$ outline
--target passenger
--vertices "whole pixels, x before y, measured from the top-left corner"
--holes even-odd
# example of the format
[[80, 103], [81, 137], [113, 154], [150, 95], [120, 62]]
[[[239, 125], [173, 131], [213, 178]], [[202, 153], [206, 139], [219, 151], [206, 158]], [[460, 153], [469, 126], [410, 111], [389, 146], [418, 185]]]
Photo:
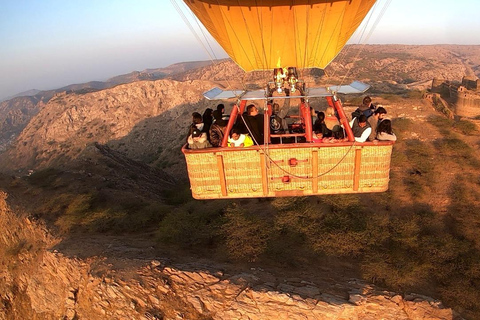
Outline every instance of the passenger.
[[216, 110], [220, 112], [222, 116], [223, 116], [223, 115], [225, 111], [225, 109], [224, 104], [218, 104], [216, 108]]
[[375, 140], [377, 132], [377, 127], [378, 123], [382, 121], [387, 113], [386, 109], [380, 106], [379, 106], [374, 112], [373, 116], [369, 117], [368, 121], [372, 129], [372, 132], [371, 132], [368, 140], [371, 141]]
[[332, 135], [330, 135], [336, 139], [343, 139], [344, 137], [344, 132], [336, 115], [333, 107], [327, 107], [325, 113], [325, 125], [326, 125], [328, 129], [332, 131]]
[[340, 126], [340, 123], [338, 119], [335, 114], [334, 108], [332, 107], [327, 107], [325, 113], [325, 124], [329, 130], [333, 131], [337, 131]]
[[211, 143], [213, 147], [220, 147], [224, 136], [225, 129], [227, 125], [227, 121], [222, 119], [222, 115], [220, 111], [216, 109], [213, 113], [214, 121], [210, 128], [209, 134], [210, 136], [210, 143]]
[[264, 123], [263, 114], [260, 114], [257, 107], [253, 104], [247, 105], [247, 115], [243, 117], [248, 128], [245, 133], [250, 133], [255, 143], [261, 145], [264, 143]]
[[317, 119], [314, 124], [313, 127], [314, 132], [319, 132], [322, 134], [322, 138], [325, 137], [332, 137], [333, 133], [332, 132], [326, 125], [325, 120], [325, 116], [324, 112], [318, 112], [317, 115]]
[[204, 125], [203, 121], [202, 116], [201, 114], [197, 112], [193, 112], [192, 115], [192, 123], [189, 128], [189, 133], [188, 131], [187, 139], [189, 138], [192, 133], [194, 129], [198, 129], [202, 132], [206, 132], [204, 130]]
[[206, 132], [201, 132], [199, 129], [195, 128], [192, 132], [192, 134], [188, 137], [187, 141], [188, 143], [188, 147], [191, 149], [202, 149], [211, 147], [211, 145], [207, 138], [207, 136]]
[[373, 106], [372, 99], [368, 96], [366, 96], [363, 100], [362, 105], [358, 108], [352, 113], [352, 120], [353, 118], [357, 118], [362, 114], [363, 114], [368, 118], [373, 115], [374, 112], [376, 108], [374, 104]]
[[315, 143], [319, 143], [323, 142], [323, 137], [324, 137], [321, 130], [315, 130], [313, 133], [312, 137], [312, 141]]
[[224, 120], [228, 120], [229, 116], [227, 115], [225, 115], [225, 108], [224, 104], [218, 104], [216, 108], [217, 111], [222, 115], [222, 119]]
[[202, 116], [202, 118], [204, 125], [204, 132], [207, 132], [207, 137], [209, 134], [210, 127], [213, 122], [213, 111], [211, 108], [207, 108], [204, 112]]
[[356, 142], [366, 142], [372, 130], [369, 123], [368, 124], [367, 117], [363, 114], [357, 118], [353, 118], [351, 122], [350, 123], [353, 133]]
[[379, 140], [386, 141], [396, 141], [397, 139], [396, 135], [394, 134], [392, 129], [391, 120], [387, 119], [383, 119], [385, 120], [380, 121], [377, 128], [377, 134], [376, 138]]
[[249, 135], [240, 133], [238, 129], [234, 128], [233, 128], [230, 136], [228, 140], [228, 146], [231, 147], [248, 147], [253, 146], [253, 141]]

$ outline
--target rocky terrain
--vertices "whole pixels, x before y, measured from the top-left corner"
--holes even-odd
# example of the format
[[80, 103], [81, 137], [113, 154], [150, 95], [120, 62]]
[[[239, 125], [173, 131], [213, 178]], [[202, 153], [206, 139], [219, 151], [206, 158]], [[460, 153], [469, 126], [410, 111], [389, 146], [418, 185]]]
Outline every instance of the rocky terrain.
[[[303, 78], [311, 85], [346, 83], [356, 78], [372, 84], [371, 96], [388, 109], [399, 137], [392, 160], [390, 191], [384, 195], [349, 198], [322, 197], [303, 199], [302, 205], [323, 210], [328, 206], [337, 220], [330, 225], [336, 233], [329, 238], [311, 239], [322, 220], [316, 216], [310, 222], [307, 209], [302, 213], [307, 229], [287, 232], [276, 248], [281, 227], [267, 225], [274, 245], [258, 255], [259, 259], [236, 260], [228, 252], [229, 236], [218, 232], [216, 223], [228, 225], [229, 211], [239, 209], [246, 211], [269, 207], [276, 219], [286, 212], [289, 204], [296, 206], [293, 199], [271, 201], [196, 202], [189, 198], [184, 161], [180, 150], [192, 112], [215, 107], [217, 102], [203, 99], [201, 93], [213, 87], [240, 88], [247, 84], [260, 88], [270, 76], [260, 72], [244, 75], [232, 61], [221, 61], [198, 69], [180, 64], [169, 70], [149, 70], [143, 74], [132, 74], [125, 83], [101, 90], [80, 85], [72, 92], [53, 92], [47, 97], [19, 97], [0, 103], [0, 189], [4, 191], [0, 201], [0, 225], [5, 232], [0, 237], [0, 319], [260, 319], [275, 318], [296, 319], [424, 319], [473, 319], [480, 314], [475, 283], [480, 277], [476, 263], [478, 240], [471, 227], [480, 225], [477, 219], [479, 174], [476, 155], [479, 151], [478, 119], [456, 122], [447, 122], [421, 94], [435, 76], [459, 81], [464, 75], [480, 75], [480, 46], [350, 46], [325, 70], [304, 70]], [[388, 230], [388, 234], [373, 239], [386, 242], [385, 247], [369, 243], [362, 249], [348, 249], [347, 258], [334, 251], [336, 243], [351, 245], [355, 239], [341, 236], [348, 230], [360, 235], [359, 226], [349, 226], [349, 219], [340, 216], [344, 207], [329, 204], [330, 198], [345, 201], [346, 211], [358, 210], [370, 220], [361, 223], [362, 227]], [[359, 97], [345, 98], [347, 115], [356, 107]], [[398, 230], [387, 226], [400, 221], [406, 223]], [[436, 216], [431, 224], [424, 221], [429, 214]], [[265, 226], [265, 220], [253, 220], [256, 226]], [[256, 250], [267, 247], [261, 238]], [[405, 251], [419, 266], [405, 259]], [[146, 73], [163, 79], [142, 78]], [[250, 226], [238, 220], [238, 229]], [[286, 224], [291, 217], [285, 217], [280, 222]]]
[[209, 65], [213, 62], [210, 61], [198, 61], [194, 62], [189, 62], [179, 63], [163, 68], [150, 69], [139, 72], [139, 71], [132, 72], [128, 74], [116, 76], [103, 82], [99, 81], [94, 81], [81, 84], [74, 84], [54, 90], [45, 91], [33, 90], [18, 94], [11, 98], [4, 101], [0, 101], [0, 151], [4, 151], [6, 146], [10, 145], [22, 131], [28, 123], [48, 101], [58, 94], [78, 94], [82, 95], [89, 92], [94, 92], [110, 88], [122, 84], [145, 80], [158, 80], [168, 76], [185, 72], [189, 70]]
[[[0, 240], [0, 319], [225, 319], [377, 319], [380, 314], [382, 319], [462, 319], [455, 312], [443, 306], [441, 302], [428, 297], [415, 294], [403, 296], [380, 289], [362, 280], [351, 278], [333, 279], [330, 269], [321, 271], [312, 279], [306, 274], [288, 277], [280, 276], [259, 267], [245, 270], [234, 269], [230, 266], [198, 261], [180, 264], [154, 259], [154, 249], [150, 247], [136, 248], [130, 244], [126, 245], [128, 238], [108, 237], [109, 247], [95, 247], [95, 255], [85, 259], [65, 256], [65, 246], [73, 247], [84, 246], [88, 244], [62, 244], [60, 239], [52, 237], [44, 226], [12, 211], [5, 202], [6, 196], [3, 192], [0, 196], [0, 226], [3, 231]], [[130, 250], [130, 255], [137, 257], [132, 261], [122, 254], [118, 255], [115, 250]], [[110, 259], [102, 258], [111, 255]]]
[[[83, 93], [58, 93], [50, 100], [30, 98], [18, 98], [2, 103], [3, 124], [1, 128], [1, 149], [5, 150], [21, 131], [17, 144], [9, 152], [10, 161], [3, 161], [7, 165], [13, 161], [16, 169], [32, 169], [46, 166], [58, 157], [76, 158], [87, 145], [97, 141], [101, 143], [108, 142], [131, 157], [154, 165], [175, 166], [179, 160], [169, 157], [170, 151], [181, 145], [184, 137], [178, 136], [188, 123], [191, 112], [215, 106], [215, 102], [202, 100], [201, 93], [216, 85], [232, 88], [242, 88], [245, 83], [262, 88], [266, 73], [256, 72], [239, 77], [243, 72], [230, 61], [221, 61], [197, 70], [191, 64], [186, 67], [179, 64], [167, 72], [171, 74], [171, 79], [151, 81], [138, 81], [133, 85], [120, 85], [110, 89]], [[349, 82], [348, 78], [365, 81], [373, 86], [371, 92], [396, 93], [409, 89], [425, 89], [433, 78], [460, 79], [467, 74], [478, 73], [479, 46], [405, 46], [395, 45], [383, 46], [367, 45], [347, 47], [333, 63], [326, 69], [327, 77], [322, 77], [323, 73], [312, 69], [302, 76], [311, 85]], [[171, 132], [176, 132], [177, 138], [171, 139]], [[44, 101], [48, 101], [48, 107], [44, 108]]]

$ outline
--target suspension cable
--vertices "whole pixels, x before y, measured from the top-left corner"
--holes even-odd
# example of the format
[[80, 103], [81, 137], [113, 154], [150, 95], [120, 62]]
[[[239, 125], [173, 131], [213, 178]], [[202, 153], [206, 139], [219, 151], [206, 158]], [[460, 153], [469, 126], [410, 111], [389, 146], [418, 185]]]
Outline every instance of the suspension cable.
[[[370, 38], [376, 28], [383, 17], [392, 0], [387, 0], [376, 19], [371, 26], [369, 31], [365, 37], [367, 29], [377, 7], [378, 2], [375, 3], [373, 9], [366, 22], [361, 33], [359, 40], [357, 44], [365, 44]], [[347, 77], [350, 73], [354, 65], [350, 65], [342, 79], [340, 85], [344, 84]], [[354, 57], [354, 61], [358, 59], [365, 49], [363, 45]]]
[[188, 19], [184, 13], [181, 8], [176, 2], [176, 0], [171, 0], [172, 5], [173, 5], [183, 20], [184, 22], [190, 30], [200, 44], [207, 54], [212, 62], [214, 62], [214, 59], [211, 54], [197, 33]]
[[[204, 29], [201, 25], [198, 18], [191, 11], [192, 18], [196, 23], [205, 40], [205, 44], [202, 40], [192, 25], [189, 19], [187, 18], [182, 9], [175, 0], [171, 0], [171, 2], [183, 20], [194, 36], [208, 55], [210, 60], [214, 66], [219, 66], [218, 60], [205, 32]], [[231, 89], [232, 85], [228, 76], [226, 79], [227, 84]], [[211, 51], [211, 53], [205, 45], [206, 42]], [[241, 97], [235, 93], [237, 98]]]

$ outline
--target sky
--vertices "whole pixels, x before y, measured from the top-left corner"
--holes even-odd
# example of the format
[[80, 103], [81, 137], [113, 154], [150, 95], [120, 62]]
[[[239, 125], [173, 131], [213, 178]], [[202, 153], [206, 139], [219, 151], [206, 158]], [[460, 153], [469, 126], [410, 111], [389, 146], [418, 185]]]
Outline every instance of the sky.
[[[212, 59], [183, 20], [175, 5], [181, 6], [183, 14], [189, 15], [182, 0], [0, 0], [0, 100], [31, 89], [44, 90], [56, 89], [67, 85], [92, 81], [103, 81], [118, 75], [150, 68], [160, 68], [179, 62]], [[386, 11], [370, 36], [363, 39], [361, 43], [378, 44], [480, 44], [480, 20], [478, 16], [480, 9], [480, 0], [447, 1], [443, 0], [378, 0], [375, 11], [377, 15], [386, 7]], [[227, 55], [218, 46], [214, 46], [215, 58], [223, 58]], [[351, 42], [356, 44], [359, 38], [353, 37]]]

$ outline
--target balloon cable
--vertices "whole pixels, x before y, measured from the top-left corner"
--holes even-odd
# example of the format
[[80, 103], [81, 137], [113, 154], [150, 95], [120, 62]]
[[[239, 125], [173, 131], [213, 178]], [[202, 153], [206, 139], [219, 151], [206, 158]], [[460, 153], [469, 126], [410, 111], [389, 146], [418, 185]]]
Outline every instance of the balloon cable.
[[[377, 8], [377, 4], [380, 2], [376, 2], [372, 11], [367, 21], [364, 26], [360, 37], [357, 45], [363, 45], [354, 57], [353, 61], [356, 61], [364, 51], [366, 42], [368, 41], [376, 28], [383, 17], [392, 0], [387, 0], [376, 19], [370, 28], [369, 32], [365, 35], [371, 19], [372, 19], [374, 12]], [[344, 84], [353, 67], [353, 64], [350, 64], [346, 72], [341, 81], [340, 85]]]

